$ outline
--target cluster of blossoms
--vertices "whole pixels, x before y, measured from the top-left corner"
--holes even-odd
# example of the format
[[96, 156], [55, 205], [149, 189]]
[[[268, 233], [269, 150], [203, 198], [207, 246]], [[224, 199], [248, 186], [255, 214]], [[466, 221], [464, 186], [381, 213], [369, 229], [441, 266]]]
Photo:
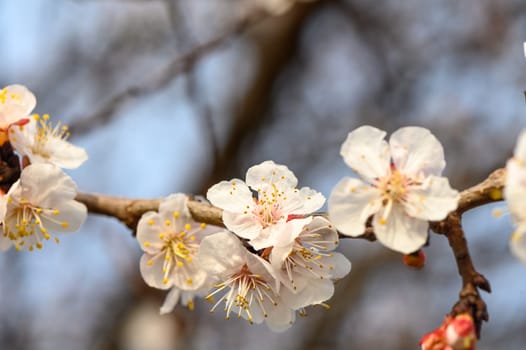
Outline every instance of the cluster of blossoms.
[[[88, 157], [84, 150], [71, 144], [66, 140], [68, 136], [67, 127], [58, 124], [54, 126], [50, 123], [48, 115], [41, 116], [31, 113], [36, 105], [36, 99], [28, 89], [20, 85], [10, 85], [0, 90], [0, 151], [4, 160], [0, 166], [4, 175], [1, 182], [0, 211], [0, 249], [5, 250], [14, 245], [17, 250], [24, 249], [31, 251], [43, 248], [43, 242], [50, 239], [54, 233], [71, 232], [76, 231], [85, 220], [87, 212], [85, 206], [75, 200], [77, 192], [75, 183], [61, 168], [78, 168]], [[54, 240], [58, 243], [56, 236]]]
[[245, 181], [237, 179], [218, 183], [208, 190], [207, 197], [210, 202], [223, 210], [223, 220], [227, 230], [194, 222], [186, 205], [187, 197], [181, 194], [172, 195], [162, 202], [158, 211], [145, 213], [138, 224], [137, 237], [144, 252], [140, 265], [143, 278], [152, 287], [171, 290], [160, 312], [169, 312], [182, 296], [182, 303], [193, 308], [193, 296], [203, 296], [213, 304], [211, 312], [222, 305], [227, 319], [234, 315], [245, 318], [250, 323], [266, 323], [271, 329], [279, 331], [287, 329], [294, 321], [297, 313], [304, 315], [309, 305], [328, 306], [324, 303], [334, 294], [334, 282], [349, 273], [352, 264], [341, 254], [332, 251], [338, 246], [338, 232], [325, 217], [311, 215], [324, 204], [325, 198], [318, 192], [306, 187], [298, 189], [296, 176], [286, 167], [267, 161], [248, 169]]
[[470, 314], [464, 313], [456, 316], [455, 317], [447, 316], [441, 326], [430, 333], [427, 334], [421, 339], [420, 344], [422, 350], [474, 350], [476, 347], [476, 342], [477, 340], [474, 321]]

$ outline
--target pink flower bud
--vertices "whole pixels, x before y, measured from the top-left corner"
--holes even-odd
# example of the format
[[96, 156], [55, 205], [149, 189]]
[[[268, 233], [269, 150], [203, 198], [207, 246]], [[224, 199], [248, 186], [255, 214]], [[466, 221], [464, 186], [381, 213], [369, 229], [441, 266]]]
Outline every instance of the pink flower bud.
[[448, 345], [450, 345], [453, 350], [474, 350], [476, 345], [476, 336], [475, 327], [473, 319], [469, 314], [465, 313], [456, 316], [447, 326], [445, 332], [445, 338]]
[[407, 266], [417, 269], [422, 269], [425, 265], [426, 258], [424, 253], [421, 249], [416, 252], [409, 254], [407, 254], [403, 255], [403, 263]]

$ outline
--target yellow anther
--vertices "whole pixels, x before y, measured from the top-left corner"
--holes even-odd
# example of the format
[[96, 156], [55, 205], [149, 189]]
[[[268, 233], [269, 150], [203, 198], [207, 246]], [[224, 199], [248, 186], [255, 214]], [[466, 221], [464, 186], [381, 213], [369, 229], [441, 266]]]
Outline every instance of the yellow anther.
[[60, 240], [59, 239], [55, 237], [54, 239], [55, 243], [58, 243], [56, 244], [60, 243]]
[[33, 246], [29, 246], [28, 249], [31, 253], [34, 249]]
[[191, 285], [193, 282], [193, 280], [189, 278], [189, 279], [186, 280], [186, 283]]
[[167, 284], [168, 283], [168, 279], [169, 278], [165, 277], [163, 279], [163, 284]]
[[46, 237], [47, 231], [47, 229], [43, 227], [41, 229], [42, 235], [43, 233]]
[[63, 228], [67, 228], [69, 225], [69, 223], [64, 221], [64, 222], [61, 223], [61, 225]]
[[59, 215], [60, 213], [61, 212], [57, 209], [55, 209], [52, 211], [53, 215]]
[[185, 230], [189, 231], [191, 229], [191, 225], [188, 223], [184, 225], [185, 229]]
[[153, 219], [151, 219], [148, 221], [148, 225], [152, 226], [153, 224], [154, 226], [154, 222], [155, 223]]
[[205, 223], [201, 223], [201, 225], [200, 225], [202, 229], [206, 228], [207, 224]]
[[180, 215], [178, 211], [174, 211], [173, 216], [174, 218], [178, 218]]
[[181, 261], [177, 261], [176, 265], [179, 267], [181, 267], [185, 264]]
[[380, 218], [379, 222], [381, 225], [385, 225], [387, 222], [385, 218]]
[[35, 121], [38, 121], [40, 118], [41, 117], [37, 114], [33, 114], [32, 116]]
[[165, 236], [163, 235], [165, 234], [161, 233], [160, 232], [159, 237], [162, 241], [163, 240]]
[[11, 197], [7, 197], [7, 203], [11, 203], [12, 202], [12, 198]]
[[187, 305], [189, 310], [192, 311], [194, 310], [194, 303], [193, 301], [189, 301]]
[[165, 223], [166, 226], [168, 226], [172, 223], [171, 222], [170, 220], [166, 220]]
[[503, 195], [502, 190], [498, 189], [492, 189], [489, 193], [489, 197], [493, 200], [501, 200], [503, 199]]
[[42, 243], [38, 242], [36, 245], [36, 246], [38, 249], [42, 249], [43, 247]]
[[49, 120], [50, 117], [49, 114], [44, 114], [43, 117], [44, 120]]
[[44, 209], [38, 208], [37, 207], [36, 212], [37, 214], [41, 214], [43, 210]]
[[153, 261], [152, 260], [148, 260], [147, 263], [148, 266], [152, 266], [153, 265]]
[[145, 243], [144, 241], [144, 246], [146, 247], [150, 247], [151, 243], [150, 245], [150, 242], [146, 241]]

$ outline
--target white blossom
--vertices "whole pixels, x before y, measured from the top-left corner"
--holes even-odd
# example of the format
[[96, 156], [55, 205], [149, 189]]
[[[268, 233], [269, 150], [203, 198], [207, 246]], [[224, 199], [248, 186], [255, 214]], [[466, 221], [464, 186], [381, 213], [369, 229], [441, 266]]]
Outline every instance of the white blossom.
[[[201, 240], [207, 235], [220, 229], [202, 223], [198, 223], [193, 220], [187, 206], [187, 197], [183, 194], [172, 194], [160, 203], [158, 212], [151, 211], [144, 214], [138, 223], [137, 230], [137, 239], [144, 253], [140, 261], [140, 271], [144, 280], [149, 286], [160, 289], [168, 289], [174, 287], [182, 291], [197, 291], [203, 288], [208, 289], [208, 275], [199, 265], [197, 257]], [[171, 297], [175, 298], [175, 291]]]
[[507, 172], [505, 189], [504, 194], [511, 214], [517, 226], [511, 237], [510, 243], [510, 247], [515, 256], [526, 262], [526, 128], [520, 135], [515, 149], [513, 158], [509, 159], [506, 166]]
[[386, 132], [370, 126], [363, 126], [350, 133], [341, 148], [341, 154], [344, 160], [362, 179], [344, 178], [333, 189], [329, 202], [329, 218], [344, 235], [357, 236], [364, 232], [366, 222], [370, 216], [374, 215], [372, 222], [377, 239], [389, 248], [407, 254], [418, 250], [427, 241], [428, 221], [443, 220], [451, 210], [457, 209], [459, 193], [450, 187], [448, 179], [440, 176], [445, 165], [443, 149], [439, 141], [426, 129], [419, 127], [404, 127], [393, 133], [388, 143], [384, 140]]
[[295, 310], [301, 309], [307, 306], [319, 304], [324, 305], [323, 302], [331, 298], [334, 292], [334, 281], [343, 277], [350, 272], [351, 264], [346, 257], [339, 253], [332, 251], [338, 246], [338, 233], [328, 220], [318, 216], [313, 219], [311, 223], [304, 227], [302, 231], [287, 244], [280, 246], [274, 246], [270, 254], [270, 262], [276, 271], [281, 282], [285, 287], [280, 289], [280, 294], [284, 302], [290, 307]]
[[[297, 179], [291, 171], [285, 166], [276, 164], [272, 161], [267, 161], [252, 167], [246, 173], [246, 183], [238, 179], [223, 181], [213, 186], [208, 190], [207, 198], [213, 205], [223, 209], [223, 220], [226, 227], [231, 231], [243, 238], [248, 239], [250, 244], [257, 250], [275, 245], [278, 241], [297, 234], [303, 227], [311, 221], [312, 217], [290, 219], [294, 217], [309, 214], [318, 209], [324, 204], [325, 199], [322, 194], [307, 187], [297, 189]], [[256, 193], [256, 198], [252, 193]]]
[[250, 323], [260, 323], [264, 321], [272, 330], [279, 331], [285, 330], [294, 322], [295, 312], [284, 304], [279, 297], [279, 281], [270, 264], [259, 256], [251, 253], [244, 247], [239, 239], [230, 232], [224, 231], [209, 236], [202, 240], [199, 256], [200, 265], [213, 277], [218, 281], [213, 292], [206, 297], [209, 301], [214, 302], [214, 298], [219, 295], [210, 311], [213, 312], [219, 305], [223, 304], [227, 320], [232, 315], [245, 318]]
[[28, 90], [25, 86], [19, 85], [9, 85], [0, 90], [0, 130], [5, 130], [12, 124], [19, 122], [23, 119], [29, 118], [29, 115], [36, 105], [36, 99], [32, 92]]
[[68, 128], [57, 123], [54, 127], [49, 120], [49, 115], [45, 115], [41, 117], [38, 115], [33, 115], [26, 124], [11, 127], [9, 131], [9, 139], [15, 150], [23, 155], [28, 157], [31, 163], [49, 163], [64, 168], [72, 169], [78, 167], [87, 160], [88, 156], [84, 149], [73, 145], [66, 140], [69, 136]]
[[[6, 195], [2, 197], [2, 201], [0, 205], [0, 215], [3, 219], [3, 233], [0, 237], [0, 246], [6, 248], [14, 243], [17, 250], [24, 249], [31, 251], [35, 248], [42, 249], [43, 241], [51, 239], [51, 233], [72, 232], [76, 231], [86, 219], [87, 213], [85, 205], [74, 200], [77, 194], [75, 182], [59, 168], [48, 164], [35, 164], [24, 168], [18, 181], [13, 184]], [[58, 244], [58, 237], [54, 239]], [[6, 243], [8, 239], [11, 244]]]

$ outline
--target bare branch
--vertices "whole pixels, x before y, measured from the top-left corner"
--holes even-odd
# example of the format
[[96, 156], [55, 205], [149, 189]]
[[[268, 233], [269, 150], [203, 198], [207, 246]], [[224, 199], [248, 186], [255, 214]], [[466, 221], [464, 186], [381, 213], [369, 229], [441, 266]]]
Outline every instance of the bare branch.
[[132, 98], [148, 94], [157, 91], [166, 86], [175, 78], [181, 74], [190, 72], [198, 62], [209, 53], [221, 47], [238, 35], [242, 34], [254, 25], [266, 18], [266, 15], [262, 12], [257, 12], [239, 21], [230, 29], [211, 40], [203, 44], [197, 46], [187, 53], [174, 59], [150, 78], [140, 84], [129, 87], [111, 98], [93, 114], [81, 118], [75, 123], [70, 124], [70, 132], [73, 134], [81, 134], [87, 132], [93, 128], [93, 125], [103, 125], [109, 122], [113, 114], [123, 103]]

